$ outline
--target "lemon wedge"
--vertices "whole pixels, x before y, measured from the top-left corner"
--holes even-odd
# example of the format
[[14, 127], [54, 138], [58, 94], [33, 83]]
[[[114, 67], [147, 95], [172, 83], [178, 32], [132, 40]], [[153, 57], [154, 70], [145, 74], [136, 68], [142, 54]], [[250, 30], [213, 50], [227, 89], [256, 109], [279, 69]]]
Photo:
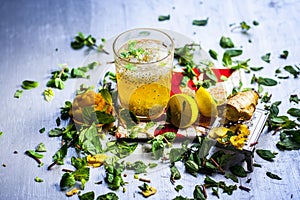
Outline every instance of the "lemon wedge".
[[168, 120], [176, 127], [181, 128], [186, 128], [190, 126], [197, 120], [198, 114], [199, 113], [196, 101], [191, 96], [184, 94], [176, 94], [171, 97], [168, 102], [167, 109]]
[[200, 113], [201, 114], [206, 117], [216, 117], [218, 113], [217, 109], [217, 105], [213, 98], [210, 94], [205, 88], [201, 87], [196, 91], [195, 97]]

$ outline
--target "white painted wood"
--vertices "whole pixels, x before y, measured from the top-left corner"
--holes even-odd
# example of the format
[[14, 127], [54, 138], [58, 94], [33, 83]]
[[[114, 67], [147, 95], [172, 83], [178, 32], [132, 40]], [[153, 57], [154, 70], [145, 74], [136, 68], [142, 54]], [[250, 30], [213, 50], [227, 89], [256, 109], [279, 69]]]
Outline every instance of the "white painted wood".
[[[59, 109], [65, 101], [72, 99], [76, 84], [76, 80], [69, 80], [64, 91], [55, 90], [55, 99], [49, 103], [43, 100], [42, 93], [49, 78], [51, 71], [58, 69], [58, 64], [65, 63], [72, 67], [80, 66], [86, 62], [86, 57], [83, 51], [75, 51], [70, 48], [70, 40], [80, 31], [87, 34], [91, 34], [99, 39], [103, 37], [108, 39], [128, 29], [139, 27], [151, 27], [167, 29], [183, 34], [200, 43], [206, 50], [213, 49], [217, 51], [220, 58], [223, 50], [219, 46], [219, 40], [222, 35], [231, 37], [235, 43], [243, 48], [244, 54], [241, 58], [251, 58], [251, 65], [266, 67], [257, 75], [265, 77], [274, 77], [275, 69], [288, 65], [299, 64], [300, 52], [300, 0], [292, 0], [263, 1], [255, 0], [237, 1], [239, 0], [210, 1], [188, 0], [190, 1], [170, 0], [165, 1], [151, 0], [145, 1], [107, 0], [97, 1], [93, 0], [79, 1], [55, 0], [50, 1], [26, 0], [13, 0], [0, 2], [0, 97], [0, 131], [4, 132], [0, 139], [0, 199], [27, 200], [37, 199], [78, 199], [77, 196], [67, 198], [64, 193], [59, 191], [59, 181], [62, 174], [61, 167], [56, 167], [50, 171], [46, 169], [52, 160], [52, 156], [59, 147], [59, 140], [55, 138], [49, 138], [46, 133], [40, 135], [39, 130], [44, 127], [48, 131], [56, 126], [55, 121], [59, 114]], [[252, 179], [250, 183], [245, 183], [245, 179], [240, 180], [244, 186], [251, 188], [250, 193], [240, 190], [236, 191], [230, 196], [221, 193], [221, 199], [300, 199], [300, 187], [298, 183], [300, 178], [299, 151], [279, 151], [275, 145], [278, 140], [279, 136], [264, 131], [259, 141], [258, 148], [269, 149], [279, 153], [274, 162], [266, 162], [256, 155], [253, 161], [262, 164], [263, 168], [255, 168], [254, 172], [247, 176]], [[148, 199], [171, 199], [178, 195], [192, 197], [194, 186], [203, 183], [204, 177], [200, 175], [196, 178], [184, 173], [182, 179], [175, 183], [185, 186], [179, 193], [174, 190], [174, 186], [169, 182], [169, 169], [167, 167], [160, 171], [149, 173], [146, 177], [151, 178], [153, 184], [158, 189], [158, 193]], [[290, 94], [300, 94], [299, 79], [291, 78], [287, 80], [280, 80], [281, 84], [275, 87], [267, 88], [273, 95], [272, 100], [282, 100], [281, 114], [285, 114], [287, 109], [293, 104], [288, 99]], [[34, 149], [39, 142], [44, 142], [48, 150], [43, 159], [45, 166], [39, 168], [34, 160], [24, 155], [25, 150]], [[125, 180], [129, 182], [126, 193], [117, 190], [120, 199], [142, 199], [141, 195], [137, 193], [140, 183], [130, 175]], [[94, 181], [104, 178], [103, 170], [95, 170], [92, 179], [86, 186], [86, 191], [94, 190], [97, 196], [110, 191], [105, 184], [95, 186]], [[14, 93], [25, 79], [40, 81], [40, 86], [34, 90], [25, 91], [20, 99], [13, 98]], [[248, 35], [242, 34], [238, 31], [231, 32], [229, 25], [233, 23], [237, 24], [244, 20], [252, 26]], [[206, 27], [192, 26], [192, 20], [210, 18]], [[280, 181], [269, 179], [265, 174], [268, 170], [281, 176], [284, 179]], [[272, 55], [270, 65], [264, 62], [259, 58], [269, 51]], [[278, 59], [279, 54], [284, 50], [288, 50], [290, 54], [287, 60]], [[158, 16], [171, 14], [171, 20], [162, 22], [158, 22]], [[36, 176], [45, 179], [43, 183], [33, 182]], [[256, 26], [251, 25], [253, 20], [257, 20], [260, 24]], [[216, 199], [211, 193], [208, 189], [209, 199]], [[225, 178], [216, 174], [215, 179], [220, 180]], [[249, 82], [252, 75], [247, 75]], [[247, 42], [251, 39], [252, 43]]]

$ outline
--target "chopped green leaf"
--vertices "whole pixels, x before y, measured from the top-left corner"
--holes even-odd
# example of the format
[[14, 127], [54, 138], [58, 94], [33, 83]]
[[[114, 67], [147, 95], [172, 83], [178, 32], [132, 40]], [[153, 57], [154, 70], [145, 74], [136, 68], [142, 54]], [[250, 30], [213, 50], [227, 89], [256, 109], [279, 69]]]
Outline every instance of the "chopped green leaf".
[[263, 69], [265, 67], [251, 67], [249, 68], [253, 71], [259, 71]]
[[23, 94], [23, 90], [16, 90], [16, 92], [14, 94], [14, 98], [21, 98], [22, 94]]
[[286, 50], [285, 49], [282, 53], [282, 55], [281, 53], [279, 57], [283, 59], [287, 59], [289, 52]]
[[270, 63], [270, 59], [271, 53], [266, 53], [265, 55], [261, 56], [261, 59], [266, 62], [269, 63]]
[[45, 89], [43, 93], [44, 97], [45, 100], [49, 102], [54, 98], [54, 93], [52, 89], [53, 88], [47, 88], [49, 89]]
[[39, 86], [39, 83], [35, 81], [29, 80], [24, 80], [22, 83], [22, 88], [26, 90], [29, 90], [35, 88]]
[[253, 24], [254, 26], [258, 26], [259, 24], [259, 22], [255, 20], [254, 19]]
[[209, 53], [210, 55], [213, 59], [218, 60], [217, 56], [218, 58], [218, 56], [217, 52], [211, 49], [210, 48]]
[[36, 148], [35, 151], [38, 152], [46, 152], [46, 148], [44, 143], [39, 143]]
[[44, 180], [38, 177], [35, 177], [34, 181], [35, 179], [35, 183], [36, 182], [40, 183], [44, 181]]
[[140, 161], [137, 161], [131, 164], [132, 163], [126, 163], [126, 169], [130, 170], [134, 170], [135, 172], [135, 174], [139, 174], [148, 172], [146, 170], [147, 166], [144, 162]]
[[277, 175], [270, 172], [266, 172], [266, 174], [269, 178], [273, 179], [282, 180], [282, 178]]
[[28, 150], [24, 153], [27, 155], [31, 157], [34, 157], [40, 159], [44, 157], [42, 154], [40, 154], [33, 150]]
[[175, 165], [171, 165], [173, 166], [170, 166], [171, 176], [171, 180], [177, 180], [181, 178], [181, 176], [180, 172], [176, 166]]
[[39, 130], [40, 133], [44, 133], [46, 129], [44, 127]]
[[80, 200], [94, 200], [95, 196], [95, 195], [94, 191], [91, 191], [87, 192], [81, 195], [78, 195], [79, 199]]
[[183, 186], [181, 185], [176, 185], [174, 189], [178, 192], [182, 189], [183, 189]]
[[280, 141], [275, 145], [281, 150], [296, 150], [300, 149], [300, 129], [296, 129], [298, 130], [283, 130], [280, 134]]
[[203, 20], [194, 20], [192, 21], [192, 25], [199, 26], [206, 26], [208, 22], [208, 19], [210, 18], [207, 18]]
[[269, 161], [273, 161], [273, 158], [275, 158], [277, 153], [271, 152], [270, 150], [258, 149], [257, 148], [256, 152], [259, 156], [265, 160]]
[[230, 55], [229, 55], [226, 51], [223, 55], [222, 61], [224, 66], [229, 67], [232, 65], [232, 60]]
[[292, 94], [294, 95], [290, 95], [289, 101], [291, 102], [295, 102], [297, 105], [299, 103], [300, 99], [299, 99], [297, 94]]
[[159, 165], [156, 163], [150, 163], [148, 164], [149, 168], [154, 168]]
[[204, 189], [199, 185], [196, 185], [193, 192], [193, 196], [195, 200], [206, 200], [205, 193]]
[[235, 46], [231, 39], [231, 38], [223, 36], [222, 36], [219, 43], [222, 48], [233, 48]]
[[161, 15], [158, 17], [158, 21], [163, 21], [170, 20], [170, 15]]
[[240, 24], [241, 27], [243, 31], [248, 31], [251, 27], [244, 21], [243, 20]]

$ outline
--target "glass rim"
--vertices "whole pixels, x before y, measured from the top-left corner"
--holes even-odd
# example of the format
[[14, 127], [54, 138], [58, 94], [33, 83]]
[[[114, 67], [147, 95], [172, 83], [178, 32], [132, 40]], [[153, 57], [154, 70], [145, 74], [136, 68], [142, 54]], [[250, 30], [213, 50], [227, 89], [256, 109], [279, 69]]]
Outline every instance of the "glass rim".
[[[145, 65], [152, 64], [160, 62], [164, 60], [170, 56], [172, 52], [174, 52], [175, 47], [174, 42], [170, 35], [165, 32], [155, 28], [135, 28], [123, 32], [118, 35], [115, 39], [113, 43], [113, 51], [115, 56], [117, 57], [121, 60], [128, 63], [138, 65]], [[166, 36], [171, 42], [171, 47], [172, 45], [171, 51], [169, 51], [167, 55], [164, 57], [156, 61], [144, 63], [141, 63], [129, 61], [121, 57], [117, 52], [117, 51], [115, 47], [117, 40], [123, 35], [129, 32], [136, 31], [138, 30], [146, 30], [159, 32]]]

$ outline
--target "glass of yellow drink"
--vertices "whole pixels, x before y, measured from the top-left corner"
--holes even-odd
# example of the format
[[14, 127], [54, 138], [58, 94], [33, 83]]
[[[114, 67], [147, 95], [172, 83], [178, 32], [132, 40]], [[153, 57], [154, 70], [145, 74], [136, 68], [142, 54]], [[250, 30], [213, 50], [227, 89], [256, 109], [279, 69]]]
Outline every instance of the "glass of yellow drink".
[[123, 108], [128, 109], [140, 119], [146, 121], [158, 118], [164, 111], [170, 97], [174, 50], [174, 43], [171, 37], [167, 34], [157, 29], [145, 28], [140, 28], [127, 31], [119, 35], [115, 40], [113, 44], [114, 57], [116, 69], [117, 86], [119, 102]]

